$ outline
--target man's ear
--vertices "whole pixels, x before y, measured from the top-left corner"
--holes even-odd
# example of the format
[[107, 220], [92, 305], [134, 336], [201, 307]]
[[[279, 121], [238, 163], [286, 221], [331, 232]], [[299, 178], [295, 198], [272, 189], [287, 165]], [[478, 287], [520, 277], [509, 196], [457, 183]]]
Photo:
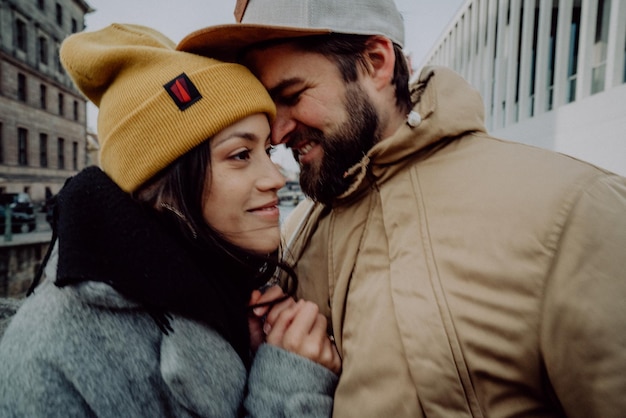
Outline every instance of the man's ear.
[[367, 69], [368, 74], [377, 89], [381, 89], [391, 85], [394, 73], [395, 61], [395, 55], [393, 43], [390, 39], [382, 36], [374, 35], [369, 38], [366, 43], [366, 49], [364, 52], [364, 57], [366, 61]]

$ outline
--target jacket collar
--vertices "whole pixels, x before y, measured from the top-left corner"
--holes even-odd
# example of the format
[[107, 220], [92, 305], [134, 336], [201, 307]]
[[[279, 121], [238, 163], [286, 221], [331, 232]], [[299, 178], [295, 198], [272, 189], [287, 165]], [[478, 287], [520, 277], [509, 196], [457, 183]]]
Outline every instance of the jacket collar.
[[422, 121], [414, 127], [405, 122], [393, 135], [382, 140], [369, 150], [360, 162], [351, 168], [347, 173], [354, 176], [354, 180], [349, 189], [337, 199], [337, 204], [352, 200], [374, 184], [380, 184], [410, 163], [423, 159], [466, 132], [485, 132], [484, 119], [484, 106], [479, 92], [470, 85], [459, 75], [453, 71], [444, 67], [425, 67], [416, 81], [411, 87], [411, 95], [414, 106], [413, 111], [420, 115]]

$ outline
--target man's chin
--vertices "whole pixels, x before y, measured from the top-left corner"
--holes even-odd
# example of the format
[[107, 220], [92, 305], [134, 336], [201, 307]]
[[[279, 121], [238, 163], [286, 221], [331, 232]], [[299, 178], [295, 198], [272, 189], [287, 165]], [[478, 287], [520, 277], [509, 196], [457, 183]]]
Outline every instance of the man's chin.
[[339, 196], [347, 190], [349, 186], [349, 181], [339, 174], [337, 176], [329, 177], [321, 177], [319, 174], [319, 170], [314, 170], [310, 167], [308, 167], [308, 171], [305, 167], [300, 174], [300, 182], [301, 188], [304, 194], [313, 200], [325, 204], [330, 204]]

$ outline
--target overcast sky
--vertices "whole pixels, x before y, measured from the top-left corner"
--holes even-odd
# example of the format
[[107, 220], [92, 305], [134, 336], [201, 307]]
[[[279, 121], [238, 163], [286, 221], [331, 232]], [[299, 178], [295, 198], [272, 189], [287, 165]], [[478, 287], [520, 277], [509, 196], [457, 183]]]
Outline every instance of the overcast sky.
[[[188, 33], [206, 26], [228, 23], [235, 23], [233, 12], [236, 0], [85, 0], [95, 11], [85, 16], [88, 31], [96, 30], [115, 22], [141, 24], [158, 30], [176, 42], [180, 41]], [[464, 0], [394, 0], [404, 17], [406, 38], [405, 51], [411, 54], [414, 67], [419, 67], [424, 58], [458, 10]], [[95, 131], [97, 110], [90, 104], [88, 108], [88, 127]]]

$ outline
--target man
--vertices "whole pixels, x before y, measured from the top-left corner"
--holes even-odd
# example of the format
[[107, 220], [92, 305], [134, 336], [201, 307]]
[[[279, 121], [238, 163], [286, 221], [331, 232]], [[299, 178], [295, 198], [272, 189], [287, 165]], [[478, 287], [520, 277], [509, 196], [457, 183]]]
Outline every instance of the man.
[[237, 4], [238, 24], [203, 29], [187, 36], [178, 49], [246, 62], [269, 90], [279, 109], [272, 133], [272, 143], [290, 146], [300, 164], [302, 190], [316, 202], [306, 201], [295, 210], [285, 226], [285, 238], [299, 277], [300, 295], [317, 302], [331, 319], [334, 336], [343, 360], [343, 370], [335, 397], [335, 417], [512, 417], [606, 417], [623, 416], [626, 403], [626, 179], [563, 155], [490, 137], [483, 125], [483, 105], [478, 93], [450, 69], [425, 67], [410, 91], [407, 87], [408, 71], [401, 50], [403, 39], [402, 20], [392, 0], [251, 0]]

